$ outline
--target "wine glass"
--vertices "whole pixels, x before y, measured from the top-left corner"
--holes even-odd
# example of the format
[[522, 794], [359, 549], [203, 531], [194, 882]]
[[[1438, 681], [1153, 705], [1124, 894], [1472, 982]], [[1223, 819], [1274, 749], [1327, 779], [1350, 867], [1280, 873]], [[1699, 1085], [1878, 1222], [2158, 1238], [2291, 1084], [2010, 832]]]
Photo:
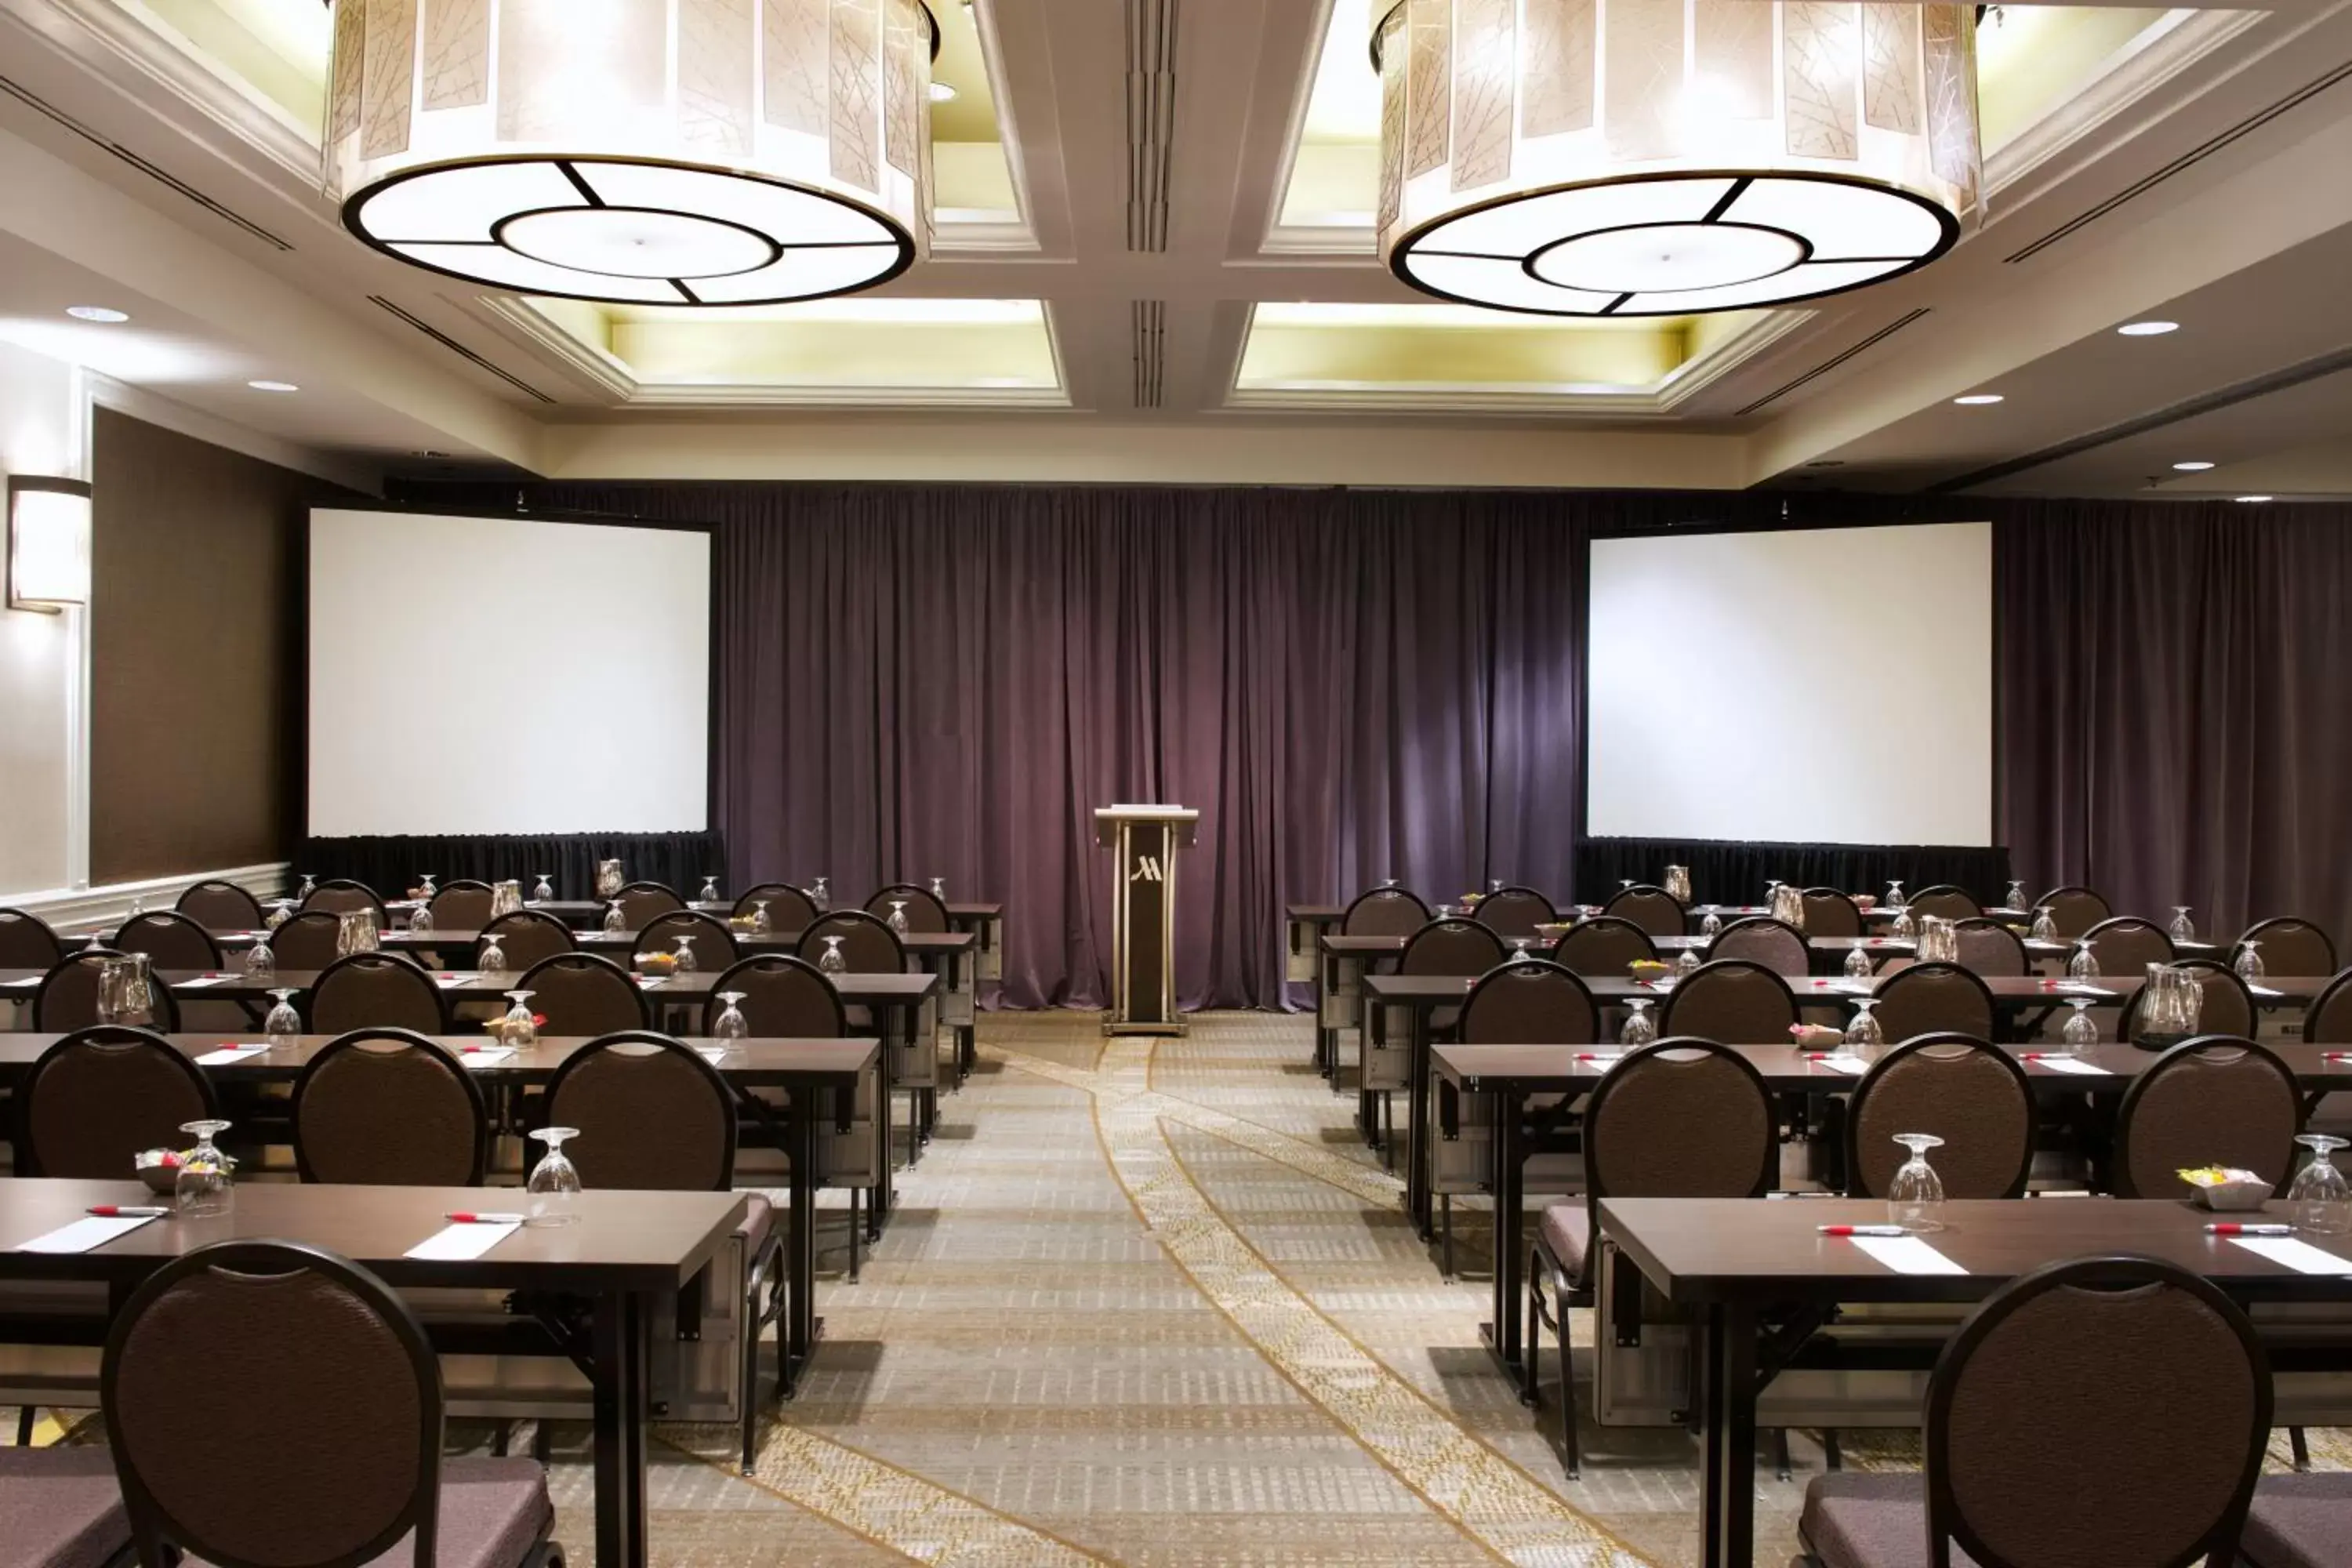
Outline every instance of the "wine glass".
[[524, 1048], [537, 1043], [536, 1021], [528, 1003], [534, 993], [527, 990], [518, 990], [505, 993], [511, 1005], [500, 1021], [499, 1038], [507, 1046]]
[[2242, 940], [2233, 965], [2234, 972], [2241, 980], [2251, 985], [2261, 983], [2265, 977], [2266, 969], [2259, 952], [2260, 942], [2256, 940]]
[[625, 885], [626, 881], [621, 860], [615, 858], [598, 860], [596, 867], [594, 890], [598, 897], [611, 899], [617, 895]]
[[275, 988], [268, 992], [275, 1004], [265, 1018], [265, 1032], [273, 1049], [289, 1047], [297, 1044], [303, 1028], [302, 1019], [291, 1001], [298, 992], [286, 988]]
[[807, 891], [816, 910], [821, 913], [829, 911], [831, 905], [828, 878], [823, 874], [814, 878], [814, 884]]
[[2175, 906], [2173, 912], [2173, 918], [2168, 926], [2168, 934], [2175, 943], [2189, 943], [2196, 940], [2195, 927], [2190, 918], [2191, 910], [2190, 906]]
[[412, 933], [431, 933], [435, 928], [435, 921], [429, 900], [431, 896], [428, 892], [425, 900], [418, 902], [411, 910], [408, 928]]
[[1876, 997], [1857, 997], [1855, 1001], [1855, 1013], [1846, 1027], [1843, 1037], [1844, 1043], [1850, 1047], [1860, 1048], [1876, 1048], [1885, 1046], [1884, 1027], [1874, 1015]]
[[1941, 1181], [1927, 1159], [1927, 1151], [1942, 1146], [1943, 1139], [1925, 1133], [1895, 1134], [1894, 1141], [1910, 1152], [1907, 1159], [1895, 1173], [1887, 1194], [1890, 1220], [1908, 1234], [1923, 1234], [1943, 1229], [1942, 1215], [1945, 1196]]
[[2023, 910], [2026, 906], [2026, 896], [2023, 883], [2019, 880], [2011, 880], [2008, 885], [2006, 899], [2006, 907], [2014, 910]]
[[178, 1130], [197, 1139], [196, 1146], [182, 1154], [174, 1186], [174, 1205], [183, 1217], [199, 1217], [224, 1214], [231, 1205], [234, 1160], [218, 1150], [213, 1140], [233, 1124], [226, 1121], [204, 1120], [182, 1124]]
[[1843, 971], [1846, 979], [1867, 980], [1874, 974], [1874, 964], [1869, 952], [1858, 943], [1850, 949], [1843, 963]]
[[894, 899], [891, 902], [887, 923], [890, 929], [902, 939], [910, 932], [906, 911], [906, 900]]
[[563, 1151], [564, 1142], [578, 1135], [575, 1128], [550, 1127], [534, 1130], [528, 1136], [546, 1145], [546, 1152], [530, 1171], [526, 1186], [532, 1198], [526, 1226], [551, 1227], [576, 1224], [579, 1217], [572, 1201], [583, 1189], [579, 1173]]
[[937, 876], [929, 878], [929, 892], [944, 903], [947, 896], [943, 878]]
[[1621, 1030], [1620, 1044], [1629, 1049], [1651, 1044], [1657, 1038], [1655, 1025], [1650, 1016], [1651, 1001], [1644, 999], [1635, 999], [1629, 1002], [1630, 1012]]
[[1704, 916], [1701, 923], [1700, 933], [1703, 937], [1711, 939], [1720, 934], [1725, 925], [1719, 914], [1710, 909]]
[[275, 978], [276, 960], [266, 930], [257, 933], [253, 943], [244, 954], [241, 966], [245, 976], [258, 981], [266, 981]]
[[482, 973], [489, 975], [502, 974], [507, 972], [508, 963], [499, 933], [494, 931], [484, 933], [481, 942], [481, 950], [476, 965]]
[[555, 899], [556, 893], [551, 879], [551, 874], [541, 873], [538, 877], [532, 893], [533, 901], [551, 901]]
[[698, 896], [700, 900], [707, 903], [719, 901], [720, 898], [719, 880], [716, 875], [707, 875]]
[[144, 896], [133, 894], [130, 901], [128, 918], [131, 920], [136, 920], [145, 913]]
[[1907, 906], [1895, 906], [1895, 916], [1890, 928], [1890, 938], [1896, 941], [1911, 941], [1916, 937], [1916, 922]]
[[2322, 1134], [2301, 1134], [2294, 1141], [2311, 1150], [2311, 1158], [2295, 1176], [2286, 1197], [2298, 1229], [2326, 1235], [2342, 1235], [2352, 1231], [2352, 1184], [2332, 1163], [2332, 1152], [2346, 1146], [2346, 1139]]
[[2081, 1055], [2100, 1043], [2099, 1025], [2091, 1013], [2095, 999], [2084, 997], [2072, 998], [2073, 1014], [2066, 1019], [2062, 1030], [2062, 1039], [2072, 1054]]
[[617, 898], [609, 901], [602, 922], [603, 930], [607, 935], [618, 935], [626, 931], [625, 917], [622, 903]]
[[429, 903], [437, 892], [436, 878], [432, 873], [420, 874], [421, 890], [417, 899], [420, 903]]
[[1517, 935], [1511, 940], [1512, 962], [1520, 962], [1528, 958], [1531, 942], [1527, 935]]
[[2087, 980], [2099, 978], [2101, 971], [2090, 940], [2086, 938], [2078, 940], [2074, 952], [2068, 961], [2067, 973], [2072, 979]]
[[676, 937], [677, 951], [674, 973], [679, 974], [694, 973], [698, 971], [698, 965], [692, 950], [693, 937], [686, 934]]
[[746, 994], [739, 992], [721, 993], [719, 998], [724, 1005], [721, 1012], [712, 1024], [712, 1037], [722, 1041], [739, 1041], [748, 1037], [748, 1023], [737, 1005]]
[[1680, 951], [1674, 962], [1674, 973], [1677, 980], [1687, 978], [1700, 967], [1701, 962], [1696, 948], [1686, 946]]
[[769, 900], [755, 900], [751, 929], [756, 934], [769, 934], [772, 930], [772, 918], [769, 913]]
[[273, 931], [280, 927], [293, 916], [295, 907], [292, 900], [281, 899], [276, 901], [266, 924], [266, 929]]
[[825, 947], [818, 961], [818, 966], [821, 972], [830, 974], [845, 973], [847, 967], [845, 957], [842, 950], [843, 937], [836, 935], [824, 936]]
[[2036, 942], [2053, 942], [2059, 939], [2053, 911], [2046, 905], [2035, 909], [2030, 929], [2031, 937]]
[[307, 901], [316, 889], [316, 880], [314, 875], [306, 872], [302, 875], [298, 892], [298, 899]]
[[1907, 899], [1900, 880], [1889, 880], [1886, 903], [1888, 908], [1896, 910], [1902, 910], [1907, 908]]

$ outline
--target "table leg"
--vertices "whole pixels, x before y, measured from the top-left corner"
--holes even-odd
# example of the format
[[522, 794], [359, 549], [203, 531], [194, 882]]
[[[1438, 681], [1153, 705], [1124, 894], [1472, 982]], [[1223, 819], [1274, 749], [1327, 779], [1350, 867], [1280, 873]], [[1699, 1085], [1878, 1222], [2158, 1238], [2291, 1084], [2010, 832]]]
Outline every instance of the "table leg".
[[814, 1215], [818, 1142], [815, 1090], [794, 1090], [789, 1103], [789, 1141], [791, 1144], [790, 1235], [787, 1254], [787, 1308], [784, 1331], [780, 1339], [779, 1378], [783, 1398], [794, 1396], [800, 1370], [813, 1354], [820, 1323], [814, 1313], [814, 1289], [816, 1251]]
[[1335, 1094], [1338, 1090], [1336, 1037], [1326, 1023], [1325, 1007], [1328, 992], [1328, 956], [1321, 952], [1318, 943], [1314, 964], [1313, 1003], [1315, 1011], [1315, 1059], [1320, 1074], [1332, 1081]]
[[617, 1290], [598, 1300], [593, 1331], [594, 1490], [598, 1568], [645, 1568], [647, 1548], [644, 1504], [647, 1406], [646, 1379], [648, 1303], [644, 1295]]
[[1425, 1243], [1433, 1239], [1433, 1205], [1427, 1150], [1432, 1130], [1428, 1110], [1429, 1040], [1432, 1010], [1416, 1005], [1409, 1009], [1408, 1075], [1410, 1144], [1407, 1153], [1409, 1209], [1418, 1237]]
[[1704, 1450], [1701, 1561], [1705, 1568], [1751, 1568], [1753, 1547], [1756, 1445], [1756, 1330], [1753, 1310], [1739, 1302], [1709, 1306], [1703, 1312], [1704, 1337], [1699, 1372], [1703, 1384]]
[[869, 1237], [877, 1238], [894, 1205], [895, 1131], [895, 1074], [893, 1069], [891, 1042], [898, 1008], [884, 1006], [875, 1009], [883, 1037], [877, 1068], [879, 1077], [876, 1121], [881, 1146], [877, 1164], [878, 1176], [870, 1205]]
[[1520, 1212], [1523, 1203], [1524, 1172], [1523, 1096], [1517, 1088], [1494, 1092], [1493, 1169], [1489, 1185], [1494, 1196], [1494, 1301], [1492, 1321], [1481, 1326], [1488, 1345], [1507, 1370], [1517, 1374], [1522, 1363], [1522, 1289], [1526, 1254], [1520, 1244]]

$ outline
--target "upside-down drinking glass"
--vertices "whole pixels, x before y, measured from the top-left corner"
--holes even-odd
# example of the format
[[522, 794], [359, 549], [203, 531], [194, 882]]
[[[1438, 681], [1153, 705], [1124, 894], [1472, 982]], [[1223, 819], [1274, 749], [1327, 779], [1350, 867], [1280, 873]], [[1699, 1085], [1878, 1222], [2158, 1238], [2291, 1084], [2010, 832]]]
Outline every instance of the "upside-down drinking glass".
[[2234, 972], [2240, 979], [2250, 985], [2261, 983], [2266, 977], [2266, 968], [2259, 952], [2261, 942], [2257, 940], [2242, 940], [2233, 965]]
[[902, 900], [893, 900], [890, 905], [890, 912], [887, 922], [891, 930], [902, 939], [909, 933], [909, 928], [906, 912], [906, 901]]
[[421, 889], [419, 896], [419, 902], [429, 903], [437, 892], [436, 875], [431, 873], [422, 873], [420, 877]]
[[1909, 1157], [1896, 1172], [1887, 1193], [1890, 1221], [1910, 1234], [1930, 1233], [1943, 1228], [1942, 1215], [1945, 1197], [1942, 1183], [1927, 1158], [1927, 1151], [1943, 1145], [1942, 1138], [1922, 1133], [1895, 1134], [1893, 1141], [1909, 1151]]
[[499, 935], [495, 931], [483, 934], [477, 966], [479, 972], [487, 975], [501, 974], [507, 972], [509, 960], [504, 952]]
[[293, 916], [294, 905], [291, 900], [279, 900], [275, 904], [266, 922], [267, 929], [275, 931]]
[[935, 876], [929, 879], [929, 890], [932, 896], [945, 902], [947, 895], [943, 878]]
[[620, 900], [614, 899], [609, 901], [602, 923], [604, 931], [607, 934], [620, 934], [626, 930], [625, 912]]
[[1843, 964], [1843, 973], [1848, 979], [1867, 980], [1874, 974], [1874, 964], [1869, 952], [1858, 943], [1850, 949]]
[[1886, 902], [1889, 909], [1898, 910], [1907, 909], [1907, 899], [1900, 880], [1890, 880]]
[[575, 1128], [550, 1127], [531, 1131], [529, 1137], [544, 1144], [547, 1151], [530, 1173], [526, 1187], [531, 1197], [526, 1226], [551, 1227], [576, 1224], [579, 1218], [574, 1201], [583, 1188], [578, 1171], [563, 1152], [564, 1142], [578, 1135]]
[[2195, 927], [2190, 918], [2191, 910], [2190, 906], [2175, 906], [2168, 933], [2175, 943], [2193, 942], [2196, 939]]
[[807, 891], [816, 910], [821, 913], [829, 912], [831, 905], [828, 877], [819, 875], [814, 879], [813, 886]]
[[686, 935], [676, 937], [677, 951], [674, 973], [681, 974], [697, 973], [699, 966], [692, 950], [693, 937]]
[[435, 921], [428, 896], [427, 900], [418, 902], [410, 912], [408, 929], [413, 933], [431, 933], [435, 929]]
[[1853, 1047], [1869, 1049], [1880, 1047], [1885, 1044], [1884, 1027], [1874, 1015], [1875, 997], [1856, 997], [1855, 1011], [1843, 1034], [1844, 1044]]
[[2066, 1019], [2062, 1030], [2063, 1042], [2069, 1047], [2070, 1053], [2079, 1055], [2100, 1043], [2099, 1026], [2090, 1011], [2095, 999], [2085, 997], [2072, 998], [2072, 1015]]
[[244, 954], [241, 966], [245, 975], [252, 979], [265, 981], [274, 978], [276, 972], [276, 959], [266, 930], [257, 933], [253, 943]]
[[1907, 907], [1897, 907], [1890, 929], [1890, 935], [1895, 941], [1913, 941], [1916, 935], [1916, 921]]
[[2091, 942], [2086, 938], [2078, 941], [2074, 952], [2068, 961], [2067, 971], [2069, 977], [2079, 980], [2095, 979], [2100, 976], [2101, 971]]
[[712, 1037], [725, 1041], [738, 1041], [748, 1037], [748, 1022], [737, 1006], [746, 994], [738, 991], [720, 994], [719, 999], [724, 1005], [712, 1026]]
[[755, 900], [751, 920], [751, 930], [756, 934], [767, 934], [772, 930], [772, 918], [769, 913], [769, 900]]
[[2286, 1198], [2298, 1229], [2326, 1235], [2342, 1235], [2352, 1231], [2352, 1184], [2331, 1161], [2333, 1151], [2346, 1146], [2346, 1139], [2322, 1134], [2303, 1134], [2294, 1140], [2311, 1151], [2311, 1157], [2293, 1181]]
[[2012, 880], [2009, 883], [2006, 897], [2006, 907], [2014, 910], [2023, 910], [2026, 906], [2026, 897], [2023, 882], [2017, 880]]
[[2053, 911], [2047, 906], [2042, 906], [2034, 910], [2030, 929], [2030, 937], [2038, 942], [2054, 942], [2059, 939]]
[[231, 1203], [234, 1160], [217, 1149], [213, 1140], [233, 1124], [226, 1121], [205, 1120], [182, 1124], [178, 1130], [197, 1139], [195, 1147], [183, 1153], [175, 1180], [174, 1203], [181, 1215], [192, 1218], [226, 1213]]
[[294, 989], [276, 988], [268, 993], [274, 1000], [274, 1005], [266, 1016], [264, 1026], [267, 1038], [273, 1048], [285, 1048], [296, 1044], [302, 1031], [302, 1020], [292, 1001], [297, 993]]
[[1645, 999], [1633, 999], [1629, 1004], [1630, 1011], [1621, 1030], [1620, 1043], [1628, 1049], [1652, 1044], [1657, 1037], [1656, 1027], [1650, 1015], [1651, 1003]]
[[836, 935], [829, 935], [824, 938], [825, 947], [818, 961], [818, 968], [825, 973], [837, 974], [846, 973], [847, 964], [842, 948], [843, 937]]
[[1724, 925], [1721, 915], [1710, 910], [1705, 914], [1701, 923], [1700, 935], [1710, 939], [1720, 934]]
[[527, 989], [504, 993], [511, 1005], [500, 1021], [499, 1040], [506, 1045], [520, 1047], [533, 1046], [537, 1042], [536, 1021], [528, 1002], [534, 994]]
[[698, 896], [702, 902], [717, 902], [720, 898], [719, 880], [716, 875], [708, 875], [705, 879]]
[[313, 874], [303, 873], [298, 891], [298, 898], [306, 901], [316, 890], [316, 880]]
[[1702, 962], [1696, 948], [1685, 947], [1677, 955], [1674, 963], [1674, 973], [1677, 980], [1687, 978], [1697, 971]]
[[550, 901], [555, 900], [556, 894], [551, 874], [541, 872], [538, 876], [532, 893], [532, 899], [536, 901]]

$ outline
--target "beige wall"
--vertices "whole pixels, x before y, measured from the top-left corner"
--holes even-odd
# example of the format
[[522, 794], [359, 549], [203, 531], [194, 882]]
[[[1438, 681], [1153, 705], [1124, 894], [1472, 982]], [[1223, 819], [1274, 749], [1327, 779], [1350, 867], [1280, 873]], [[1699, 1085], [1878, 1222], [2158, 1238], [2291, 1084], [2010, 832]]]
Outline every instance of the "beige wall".
[[[73, 761], [79, 750], [79, 688], [84, 658], [85, 613], [77, 610], [57, 615], [0, 609], [0, 903], [16, 894], [64, 888], [70, 879], [72, 820], [79, 785]], [[83, 394], [79, 374], [70, 366], [0, 342], [0, 473], [83, 476]]]

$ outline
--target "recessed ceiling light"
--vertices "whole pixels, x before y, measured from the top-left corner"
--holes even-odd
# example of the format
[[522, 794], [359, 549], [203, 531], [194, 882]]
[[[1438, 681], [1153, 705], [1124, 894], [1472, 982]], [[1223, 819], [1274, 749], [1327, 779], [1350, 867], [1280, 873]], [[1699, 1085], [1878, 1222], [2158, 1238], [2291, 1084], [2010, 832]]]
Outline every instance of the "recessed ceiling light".
[[2177, 331], [2179, 323], [2168, 321], [2152, 320], [2126, 323], [2116, 329], [2120, 335], [2135, 337], [2163, 335]]
[[251, 389], [267, 393], [288, 394], [299, 392], [300, 388], [295, 384], [278, 380], [259, 379], [250, 381], [247, 384]]
[[951, 84], [944, 81], [935, 80], [929, 84], [929, 92], [930, 100], [934, 102], [943, 102], [952, 100], [958, 97], [958, 89]]
[[1977, 394], [1958, 396], [1953, 400], [1956, 405], [1987, 405], [1999, 404], [2004, 401], [2004, 395], [1990, 394]]
[[106, 307], [89, 305], [74, 305], [67, 308], [66, 313], [70, 317], [85, 321], [113, 324], [127, 321], [131, 319], [127, 312]]
[[2240, 496], [2234, 499], [2240, 503], [2262, 503], [2273, 501], [2274, 496], [2258, 494]]
[[2185, 460], [2173, 463], [2172, 468], [2178, 471], [2189, 472], [2203, 471], [2215, 468], [2215, 463], [2209, 460]]

